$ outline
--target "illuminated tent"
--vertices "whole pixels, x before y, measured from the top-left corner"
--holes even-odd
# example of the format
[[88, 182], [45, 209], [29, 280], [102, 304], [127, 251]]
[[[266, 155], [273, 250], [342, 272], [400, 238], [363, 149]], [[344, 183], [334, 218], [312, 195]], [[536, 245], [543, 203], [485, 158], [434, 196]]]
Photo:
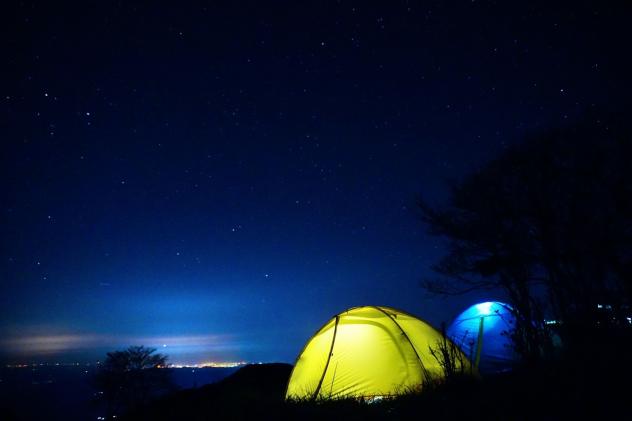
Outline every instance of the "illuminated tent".
[[[377, 397], [391, 395], [421, 388], [423, 380], [443, 376], [443, 371], [438, 362], [429, 352], [429, 346], [436, 348], [443, 335], [428, 324], [406, 313], [386, 307], [364, 306], [350, 309], [333, 317], [309, 340], [298, 357], [288, 383], [286, 398], [307, 399], [349, 397]], [[461, 354], [463, 364], [469, 365], [466, 358]]]
[[463, 351], [480, 373], [491, 373], [509, 370], [518, 358], [512, 346], [511, 334], [515, 326], [515, 318], [509, 305], [499, 302], [483, 302], [469, 307], [454, 320], [447, 330], [447, 334]]

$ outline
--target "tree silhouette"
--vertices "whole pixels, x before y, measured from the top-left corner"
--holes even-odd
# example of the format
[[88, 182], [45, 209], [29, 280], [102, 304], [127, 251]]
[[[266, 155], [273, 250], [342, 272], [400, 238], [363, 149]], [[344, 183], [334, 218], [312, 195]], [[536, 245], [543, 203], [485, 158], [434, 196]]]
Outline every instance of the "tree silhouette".
[[543, 305], [547, 305], [555, 317], [563, 322], [563, 333], [566, 344], [571, 344], [594, 323], [597, 304], [607, 302], [615, 308], [626, 308], [632, 301], [632, 137], [621, 119], [605, 118], [591, 114], [575, 126], [553, 130], [531, 137], [511, 148], [452, 188], [448, 206], [435, 208], [421, 200], [419, 206], [430, 233], [449, 239], [448, 253], [433, 267], [442, 277], [423, 282], [429, 290], [443, 294], [456, 294], [479, 289], [503, 289], [515, 309], [517, 324], [514, 340], [518, 351], [528, 359], [537, 359], [546, 341], [541, 324]]
[[109, 352], [101, 368], [95, 378], [96, 385], [100, 390], [106, 402], [108, 419], [117, 413], [122, 411], [133, 410], [145, 404], [159, 393], [173, 389], [170, 372], [166, 367], [167, 355], [155, 353], [155, 349], [142, 346], [130, 346], [127, 350]]

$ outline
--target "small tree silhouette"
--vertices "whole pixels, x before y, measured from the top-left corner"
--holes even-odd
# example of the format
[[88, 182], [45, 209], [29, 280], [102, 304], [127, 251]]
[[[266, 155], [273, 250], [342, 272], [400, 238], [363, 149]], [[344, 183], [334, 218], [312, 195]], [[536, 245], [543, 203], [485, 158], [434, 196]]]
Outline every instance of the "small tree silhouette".
[[95, 383], [102, 393], [105, 400], [108, 419], [112, 418], [117, 412], [133, 410], [146, 403], [158, 394], [174, 388], [169, 371], [165, 369], [168, 356], [163, 354], [155, 353], [155, 349], [142, 346], [131, 346], [126, 350], [109, 352], [104, 363], [95, 378]]

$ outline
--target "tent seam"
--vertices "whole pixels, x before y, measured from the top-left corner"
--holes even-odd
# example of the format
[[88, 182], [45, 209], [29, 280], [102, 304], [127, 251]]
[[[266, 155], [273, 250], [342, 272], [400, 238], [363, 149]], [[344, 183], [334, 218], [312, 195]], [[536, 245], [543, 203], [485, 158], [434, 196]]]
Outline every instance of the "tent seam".
[[410, 345], [414, 352], [418, 360], [423, 373], [425, 377], [426, 373], [426, 369], [414, 345], [404, 330], [394, 318], [389, 314], [381, 308], [377, 306], [373, 307], [379, 310], [379, 311], [383, 313], [397, 326], [404, 336]]

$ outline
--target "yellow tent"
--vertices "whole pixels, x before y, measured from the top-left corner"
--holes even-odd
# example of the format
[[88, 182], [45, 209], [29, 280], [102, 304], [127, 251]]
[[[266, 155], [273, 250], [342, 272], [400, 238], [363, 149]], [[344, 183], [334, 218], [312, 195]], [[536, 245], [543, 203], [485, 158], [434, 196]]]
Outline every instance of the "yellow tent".
[[[288, 383], [286, 398], [305, 399], [348, 397], [375, 397], [393, 395], [412, 390], [419, 390], [426, 379], [443, 376], [444, 371], [436, 358], [431, 355], [429, 348], [437, 349], [438, 343], [443, 340], [441, 333], [417, 318], [401, 311], [386, 307], [366, 306], [350, 309], [333, 317], [309, 340], [298, 357]], [[461, 362], [456, 364], [461, 368], [469, 367], [467, 360], [456, 347], [452, 347]]]

